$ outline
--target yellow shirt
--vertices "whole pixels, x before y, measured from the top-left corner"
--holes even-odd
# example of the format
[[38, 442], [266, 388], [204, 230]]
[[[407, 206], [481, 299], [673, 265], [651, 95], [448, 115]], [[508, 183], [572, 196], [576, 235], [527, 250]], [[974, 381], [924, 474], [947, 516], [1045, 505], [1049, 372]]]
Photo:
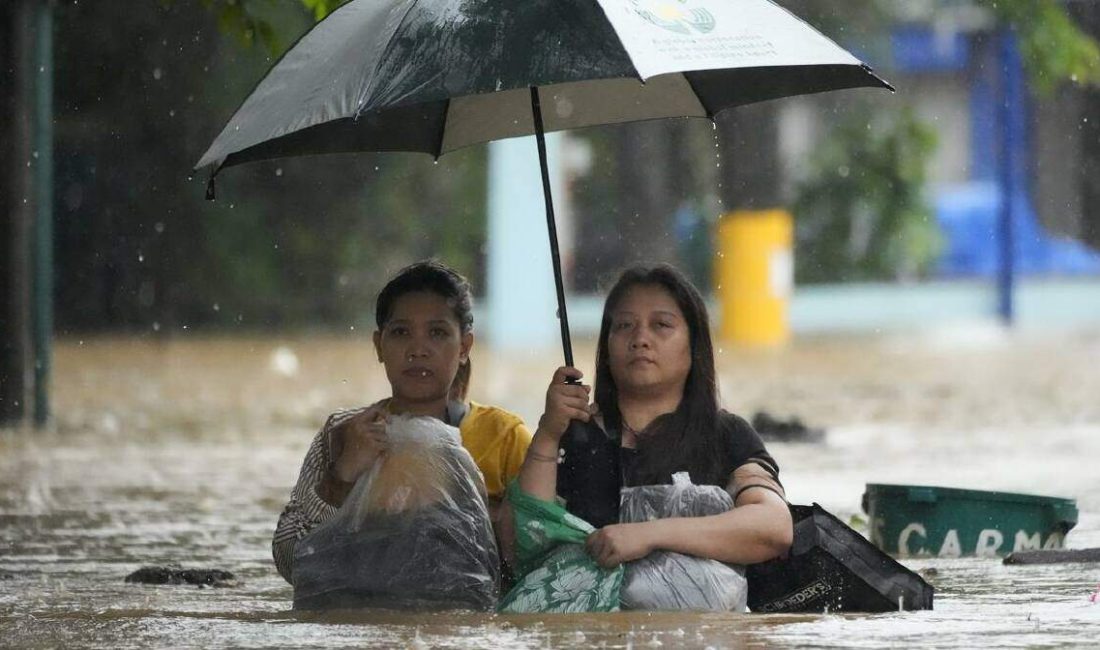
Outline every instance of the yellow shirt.
[[459, 426], [463, 446], [471, 455], [483, 475], [489, 497], [496, 500], [502, 498], [506, 487], [519, 473], [533, 435], [519, 416], [500, 408], [470, 402], [469, 409]]

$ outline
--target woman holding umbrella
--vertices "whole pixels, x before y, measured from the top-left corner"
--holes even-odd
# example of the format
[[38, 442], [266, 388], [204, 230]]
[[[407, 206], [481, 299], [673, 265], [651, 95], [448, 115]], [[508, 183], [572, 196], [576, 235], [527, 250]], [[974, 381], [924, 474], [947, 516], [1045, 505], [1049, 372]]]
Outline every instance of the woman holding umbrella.
[[[551, 502], [558, 494], [575, 494], [574, 486], [559, 485], [559, 446], [571, 420], [593, 421], [620, 443], [623, 486], [669, 484], [673, 473], [688, 471], [694, 484], [720, 486], [730, 492], [736, 507], [720, 515], [606, 525], [587, 537], [588, 554], [606, 568], [642, 558], [659, 549], [741, 565], [761, 562], [783, 555], [790, 547], [794, 530], [776, 464], [751, 426], [741, 418], [718, 408], [713, 352], [706, 309], [699, 292], [675, 268], [665, 266], [631, 268], [622, 274], [605, 302], [596, 360], [595, 403], [589, 405], [590, 388], [567, 380], [580, 380], [582, 372], [566, 366], [556, 370], [546, 395], [546, 408], [527, 453], [518, 486], [526, 494]], [[565, 503], [570, 511], [582, 504]]]

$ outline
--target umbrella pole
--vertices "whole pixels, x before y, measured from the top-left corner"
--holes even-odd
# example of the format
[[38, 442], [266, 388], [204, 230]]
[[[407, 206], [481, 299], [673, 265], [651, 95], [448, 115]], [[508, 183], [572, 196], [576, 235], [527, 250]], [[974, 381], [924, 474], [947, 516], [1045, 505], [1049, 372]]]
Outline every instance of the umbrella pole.
[[558, 303], [558, 312], [564, 356], [566, 366], [574, 366], [565, 298], [556, 226], [552, 198], [540, 101], [537, 87], [533, 86], [530, 89], [532, 110], [541, 171], [547, 222]]

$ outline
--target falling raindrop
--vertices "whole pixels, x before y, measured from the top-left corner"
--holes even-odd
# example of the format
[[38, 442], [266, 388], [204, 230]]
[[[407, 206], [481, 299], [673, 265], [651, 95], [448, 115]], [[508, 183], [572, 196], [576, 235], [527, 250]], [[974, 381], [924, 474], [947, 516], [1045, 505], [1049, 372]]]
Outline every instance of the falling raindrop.
[[275, 175], [280, 178], [283, 174], [283, 169], [280, 167], [275, 169]]
[[153, 75], [154, 79], [159, 81], [162, 77], [163, 76], [163, 72], [161, 68], [158, 67], [153, 69]]
[[152, 329], [156, 332], [160, 330], [160, 323], [155, 321], [152, 325]]

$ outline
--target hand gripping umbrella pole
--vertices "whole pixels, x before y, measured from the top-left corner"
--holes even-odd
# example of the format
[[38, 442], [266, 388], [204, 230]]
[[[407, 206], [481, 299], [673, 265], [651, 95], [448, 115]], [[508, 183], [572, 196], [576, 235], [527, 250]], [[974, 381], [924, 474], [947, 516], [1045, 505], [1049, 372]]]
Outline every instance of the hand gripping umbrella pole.
[[[542, 116], [538, 88], [530, 86], [532, 111], [541, 172], [549, 240], [556, 289], [558, 308], [557, 314], [560, 326], [565, 365], [570, 367], [574, 366], [560, 258], [559, 247], [549, 174]], [[575, 379], [568, 383], [577, 383]]]

